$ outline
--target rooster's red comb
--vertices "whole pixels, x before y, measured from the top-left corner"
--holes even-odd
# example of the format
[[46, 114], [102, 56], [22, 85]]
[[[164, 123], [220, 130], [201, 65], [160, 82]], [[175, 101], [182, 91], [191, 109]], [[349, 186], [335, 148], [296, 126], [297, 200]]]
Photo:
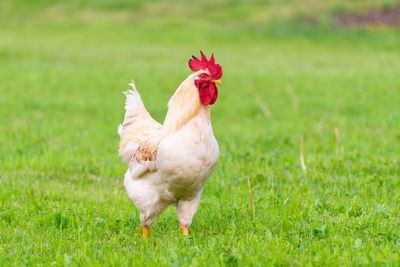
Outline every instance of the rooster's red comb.
[[222, 76], [222, 69], [220, 65], [215, 63], [214, 55], [212, 53], [212, 55], [208, 61], [205, 55], [204, 55], [202, 51], [200, 51], [201, 55], [201, 60], [194, 56], [191, 57], [193, 58], [189, 60], [188, 64], [191, 70], [195, 72], [199, 71], [200, 70], [204, 70], [208, 69], [210, 73], [211, 76], [215, 79], [220, 79]]

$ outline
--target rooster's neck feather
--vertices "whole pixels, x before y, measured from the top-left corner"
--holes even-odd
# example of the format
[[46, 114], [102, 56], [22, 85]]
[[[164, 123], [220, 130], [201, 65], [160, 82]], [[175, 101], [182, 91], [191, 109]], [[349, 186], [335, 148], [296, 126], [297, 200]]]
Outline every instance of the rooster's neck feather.
[[199, 96], [198, 90], [193, 81], [193, 73], [181, 84], [174, 94], [170, 100], [168, 104], [168, 111], [164, 123], [164, 127], [168, 135], [169, 134], [174, 133], [187, 123], [193, 118], [197, 115], [204, 110], [205, 115], [209, 117], [210, 112], [209, 110], [210, 108], [201, 104]]

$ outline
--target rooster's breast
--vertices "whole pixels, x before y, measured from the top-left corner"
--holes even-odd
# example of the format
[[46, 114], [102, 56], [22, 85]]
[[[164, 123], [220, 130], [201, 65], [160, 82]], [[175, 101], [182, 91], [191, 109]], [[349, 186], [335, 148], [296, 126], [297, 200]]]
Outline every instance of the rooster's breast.
[[168, 184], [169, 191], [179, 197], [196, 194], [203, 188], [205, 183], [212, 173], [217, 163], [219, 155], [219, 150], [217, 142], [214, 136], [210, 122], [202, 118], [195, 118], [177, 132], [160, 141], [157, 159], [157, 164], [162, 182]]

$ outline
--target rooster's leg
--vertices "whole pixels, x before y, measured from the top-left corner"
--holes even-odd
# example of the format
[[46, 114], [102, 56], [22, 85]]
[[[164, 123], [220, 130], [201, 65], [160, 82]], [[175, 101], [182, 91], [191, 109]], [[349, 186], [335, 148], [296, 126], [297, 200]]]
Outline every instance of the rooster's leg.
[[183, 235], [188, 236], [189, 232], [189, 230], [188, 229], [192, 222], [193, 217], [197, 210], [201, 195], [202, 192], [199, 192], [194, 198], [184, 199], [180, 199], [177, 203], [177, 213], [178, 219], [180, 223], [180, 227]]
[[180, 223], [180, 227], [183, 235], [188, 236], [189, 235], [189, 231], [188, 227], [184, 226], [182, 223]]
[[147, 239], [149, 237], [150, 227], [142, 226], [142, 235], [143, 239]]
[[150, 227], [155, 219], [160, 215], [163, 210], [167, 207], [169, 203], [167, 202], [155, 202], [151, 204], [153, 205], [149, 205], [146, 207], [146, 212], [141, 211], [140, 215], [140, 219], [142, 227], [142, 236], [145, 240], [149, 237]]

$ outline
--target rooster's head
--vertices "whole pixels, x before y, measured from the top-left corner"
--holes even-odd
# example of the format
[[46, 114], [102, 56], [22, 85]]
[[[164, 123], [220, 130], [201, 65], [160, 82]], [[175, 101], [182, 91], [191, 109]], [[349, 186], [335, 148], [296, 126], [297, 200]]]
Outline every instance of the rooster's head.
[[194, 78], [194, 82], [199, 91], [199, 97], [202, 104], [206, 106], [214, 104], [218, 96], [218, 90], [216, 84], [221, 84], [220, 78], [222, 77], [222, 69], [220, 65], [215, 63], [214, 55], [212, 54], [209, 61], [204, 54], [200, 50], [201, 56], [201, 60], [194, 56], [188, 62], [189, 66], [192, 71], [196, 72], [196, 76]]

